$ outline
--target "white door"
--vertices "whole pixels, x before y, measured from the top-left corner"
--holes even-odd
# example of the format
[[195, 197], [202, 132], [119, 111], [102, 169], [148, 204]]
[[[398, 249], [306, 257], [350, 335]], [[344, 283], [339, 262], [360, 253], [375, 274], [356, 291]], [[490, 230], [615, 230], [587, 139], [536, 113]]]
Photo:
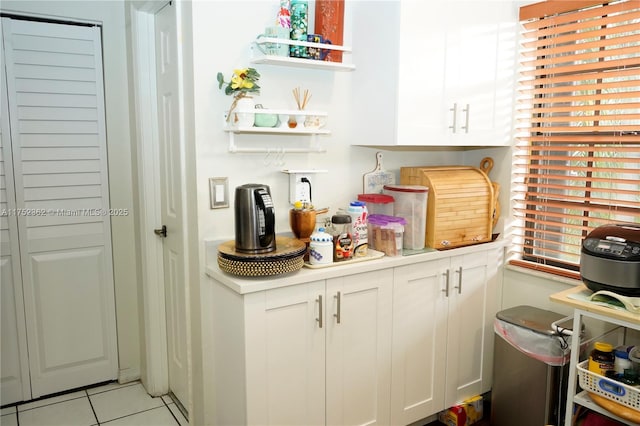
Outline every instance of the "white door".
[[185, 408], [189, 405], [187, 348], [187, 320], [186, 307], [188, 290], [187, 285], [185, 251], [184, 201], [185, 195], [183, 190], [186, 186], [183, 173], [184, 155], [181, 149], [180, 136], [181, 132], [177, 54], [176, 19], [175, 6], [168, 4], [156, 14], [155, 25], [156, 62], [160, 156], [161, 192], [161, 213], [162, 225], [167, 226], [163, 246], [168, 359], [169, 367], [169, 388]]
[[[1, 385], [0, 392], [2, 405], [30, 399], [29, 372], [21, 275], [15, 197], [11, 148], [11, 140], [8, 109], [8, 101], [6, 93], [6, 76], [3, 69], [0, 73], [1, 83], [0, 170], [0, 279], [1, 291], [0, 295], [1, 357]], [[4, 57], [2, 44], [0, 41], [0, 58]]]
[[68, 389], [117, 378], [117, 350], [110, 222], [113, 212], [109, 205], [100, 28], [26, 21], [2, 18], [12, 151], [20, 255], [32, 398]]
[[389, 269], [327, 280], [326, 305], [327, 348], [326, 375], [327, 425], [388, 425], [390, 420], [390, 375], [393, 271]]

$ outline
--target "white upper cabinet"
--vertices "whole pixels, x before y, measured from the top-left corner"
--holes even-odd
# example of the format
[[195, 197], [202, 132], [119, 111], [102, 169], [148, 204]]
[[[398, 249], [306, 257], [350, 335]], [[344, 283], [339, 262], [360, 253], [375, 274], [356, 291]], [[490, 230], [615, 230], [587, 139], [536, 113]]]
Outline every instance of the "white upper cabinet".
[[508, 146], [511, 141], [516, 55], [517, 8], [510, 2], [396, 0], [385, 2], [356, 2], [353, 23], [353, 57], [360, 64], [354, 77], [353, 145], [453, 146]]

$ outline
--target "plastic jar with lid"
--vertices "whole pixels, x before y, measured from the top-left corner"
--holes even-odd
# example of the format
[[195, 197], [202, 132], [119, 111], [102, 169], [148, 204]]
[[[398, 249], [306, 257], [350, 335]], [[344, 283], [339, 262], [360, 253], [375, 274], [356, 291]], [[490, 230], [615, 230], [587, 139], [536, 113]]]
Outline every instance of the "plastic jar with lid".
[[394, 198], [390, 195], [374, 193], [375, 194], [358, 194], [357, 199], [366, 203], [369, 215], [375, 214], [392, 216], [394, 213]]
[[606, 376], [608, 371], [611, 371], [615, 369], [615, 356], [613, 351], [614, 349], [611, 344], [604, 342], [594, 342], [594, 348], [590, 354], [588, 362], [588, 370], [597, 374], [604, 376]]
[[324, 232], [325, 228], [321, 227], [310, 236], [309, 253], [309, 263], [312, 265], [325, 264], [329, 264], [333, 262], [333, 237], [331, 234]]
[[614, 358], [615, 356], [614, 365], [614, 369], [616, 374], [624, 374], [626, 370], [631, 370], [633, 367], [632, 363], [629, 357], [628, 347], [624, 346], [620, 346], [622, 347], [617, 347], [614, 351]]
[[353, 257], [366, 257], [368, 250], [368, 235], [367, 222], [368, 210], [365, 202], [359, 201], [352, 201], [347, 210], [352, 219], [351, 223], [352, 235], [354, 244], [353, 253]]
[[370, 214], [367, 219], [369, 236], [368, 241], [371, 249], [383, 252], [388, 256], [401, 256], [403, 247], [403, 238], [404, 226], [407, 222], [404, 218], [392, 216], [375, 214]]
[[343, 261], [351, 259], [353, 252], [353, 240], [351, 232], [351, 216], [347, 214], [337, 214], [332, 216], [331, 220], [332, 224], [332, 228], [331, 233], [333, 237], [333, 258], [334, 262]]

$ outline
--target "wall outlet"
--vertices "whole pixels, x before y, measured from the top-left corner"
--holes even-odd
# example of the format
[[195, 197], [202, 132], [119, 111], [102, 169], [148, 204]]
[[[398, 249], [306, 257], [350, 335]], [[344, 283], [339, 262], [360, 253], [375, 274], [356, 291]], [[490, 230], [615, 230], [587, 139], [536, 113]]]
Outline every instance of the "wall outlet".
[[314, 177], [316, 173], [324, 173], [328, 172], [327, 170], [309, 169], [303, 170], [282, 170], [283, 173], [287, 173], [289, 176], [289, 200], [292, 205], [297, 201], [312, 203], [313, 176]]
[[292, 205], [297, 201], [312, 203], [312, 181], [310, 175], [300, 173], [291, 173], [290, 176], [290, 201]]
[[312, 202], [311, 197], [311, 182], [308, 176], [300, 176], [300, 181], [295, 183], [295, 201], [299, 201], [311, 203]]

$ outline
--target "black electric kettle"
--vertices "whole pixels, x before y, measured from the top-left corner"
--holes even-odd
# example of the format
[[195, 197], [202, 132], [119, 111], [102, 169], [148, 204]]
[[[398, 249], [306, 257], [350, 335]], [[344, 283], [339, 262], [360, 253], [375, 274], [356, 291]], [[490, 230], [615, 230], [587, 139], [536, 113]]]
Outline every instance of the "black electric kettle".
[[250, 254], [267, 253], [276, 250], [275, 227], [275, 212], [268, 185], [254, 184], [246, 184], [235, 188], [235, 227], [236, 251]]

